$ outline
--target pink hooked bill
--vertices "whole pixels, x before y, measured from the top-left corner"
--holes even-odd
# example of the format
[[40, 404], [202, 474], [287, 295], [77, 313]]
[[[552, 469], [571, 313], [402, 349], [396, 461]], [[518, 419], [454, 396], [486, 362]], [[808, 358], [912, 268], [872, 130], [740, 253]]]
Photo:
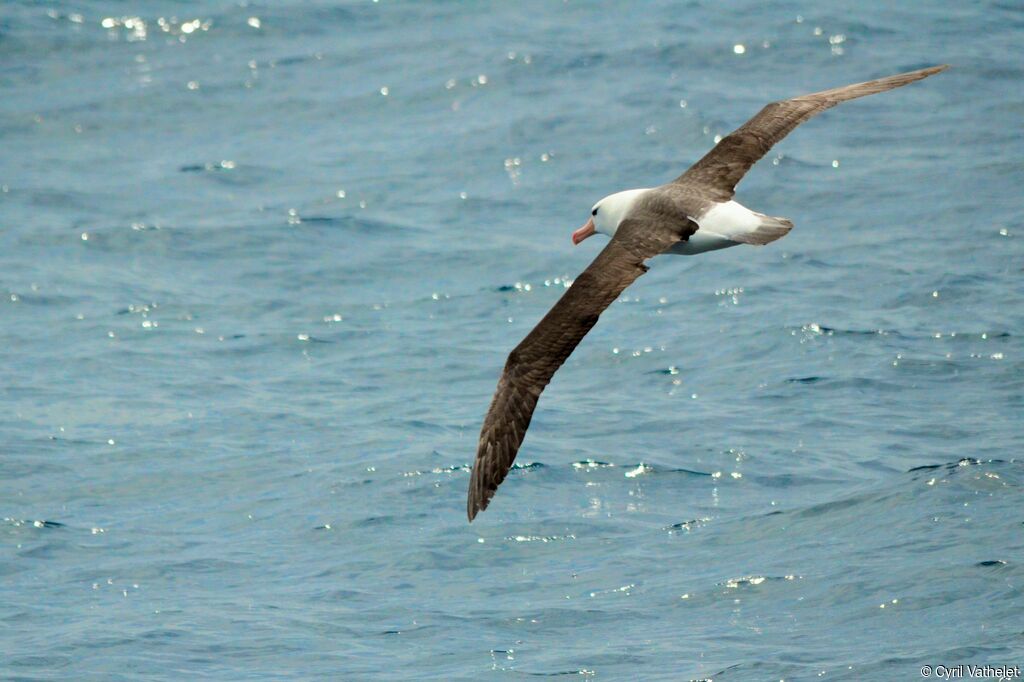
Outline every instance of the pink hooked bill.
[[572, 240], [574, 245], [577, 245], [587, 238], [595, 234], [596, 230], [594, 225], [593, 218], [592, 218], [587, 221], [587, 223], [572, 233]]

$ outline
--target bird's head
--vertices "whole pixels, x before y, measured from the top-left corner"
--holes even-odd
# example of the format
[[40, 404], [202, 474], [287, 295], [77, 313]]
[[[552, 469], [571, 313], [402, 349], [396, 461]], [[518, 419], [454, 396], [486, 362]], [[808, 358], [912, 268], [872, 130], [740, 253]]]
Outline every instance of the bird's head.
[[629, 214], [639, 196], [649, 190], [645, 189], [634, 189], [619, 192], [605, 197], [595, 204], [591, 211], [591, 216], [585, 225], [573, 232], [572, 239], [574, 244], [578, 244], [595, 233], [600, 233], [612, 238], [623, 219]]

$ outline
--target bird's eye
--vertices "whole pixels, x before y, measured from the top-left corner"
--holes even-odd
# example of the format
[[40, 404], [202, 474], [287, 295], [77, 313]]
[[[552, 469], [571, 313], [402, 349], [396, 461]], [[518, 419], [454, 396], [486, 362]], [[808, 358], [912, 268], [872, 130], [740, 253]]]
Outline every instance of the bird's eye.
[[598, 208], [594, 208], [592, 211], [592, 216], [596, 216], [598, 212]]

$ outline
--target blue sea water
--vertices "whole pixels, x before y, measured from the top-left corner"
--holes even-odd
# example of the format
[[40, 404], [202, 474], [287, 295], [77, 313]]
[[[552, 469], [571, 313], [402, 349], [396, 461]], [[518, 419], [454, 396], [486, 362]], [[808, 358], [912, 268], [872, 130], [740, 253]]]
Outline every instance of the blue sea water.
[[[919, 680], [921, 665], [1024, 665], [1024, 291], [1023, 9], [1015, 1], [828, 4], [792, 2], [242, 2], [6, 2], [0, 12], [0, 674], [6, 680], [481, 680], [564, 676], [601, 680]], [[770, 100], [947, 62], [950, 71], [893, 92], [845, 104], [800, 127], [748, 174], [737, 197], [749, 207], [796, 222], [789, 237], [762, 249], [740, 247], [693, 258], [663, 257], [612, 306], [547, 388], [514, 469], [487, 511], [467, 525], [464, 500], [478, 431], [505, 357], [601, 248], [597, 237], [573, 249], [568, 238], [596, 200], [618, 189], [665, 183]]]

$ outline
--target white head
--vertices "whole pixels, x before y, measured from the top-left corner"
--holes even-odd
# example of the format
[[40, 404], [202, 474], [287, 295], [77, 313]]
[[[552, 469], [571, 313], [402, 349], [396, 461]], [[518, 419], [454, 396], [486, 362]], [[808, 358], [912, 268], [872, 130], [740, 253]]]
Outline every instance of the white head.
[[605, 197], [595, 204], [591, 212], [591, 217], [584, 226], [575, 231], [572, 236], [574, 244], [578, 244], [588, 237], [596, 233], [600, 233], [612, 238], [622, 221], [629, 213], [638, 197], [649, 190], [647, 188], [622, 191]]

